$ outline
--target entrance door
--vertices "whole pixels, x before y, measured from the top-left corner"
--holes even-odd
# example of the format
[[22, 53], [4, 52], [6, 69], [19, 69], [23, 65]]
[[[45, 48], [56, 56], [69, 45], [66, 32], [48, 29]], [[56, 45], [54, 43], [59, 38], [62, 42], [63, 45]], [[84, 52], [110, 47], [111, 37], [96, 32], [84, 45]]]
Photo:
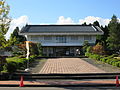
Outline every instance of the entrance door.
[[63, 47], [58, 47], [60, 48], [56, 48], [56, 56], [68, 56], [69, 54], [69, 48]]

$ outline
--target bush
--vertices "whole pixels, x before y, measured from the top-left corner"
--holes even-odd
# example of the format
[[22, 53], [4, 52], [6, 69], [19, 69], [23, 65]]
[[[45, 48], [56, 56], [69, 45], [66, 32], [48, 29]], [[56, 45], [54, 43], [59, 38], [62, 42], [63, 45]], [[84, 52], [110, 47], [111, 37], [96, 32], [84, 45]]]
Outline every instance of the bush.
[[116, 62], [115, 66], [119, 67], [120, 63], [120, 62]]
[[90, 46], [86, 49], [86, 53], [87, 52], [91, 53], [92, 46]]
[[16, 63], [17, 63], [17, 69], [24, 69], [26, 66], [26, 62], [27, 62], [26, 58], [19, 58]]
[[90, 45], [88, 41], [84, 41], [82, 49], [83, 53], [85, 54], [85, 53], [87, 49]]
[[17, 69], [17, 64], [14, 62], [12, 61], [8, 63], [7, 62], [6, 67], [8, 72], [12, 73], [16, 71]]
[[112, 58], [116, 55], [113, 55], [105, 57], [97, 54], [87, 53], [89, 52], [85, 53], [85, 56], [89, 56], [88, 57], [93, 59], [102, 61], [102, 62], [110, 64], [110, 65], [120, 67], [120, 61], [116, 59]]
[[86, 51], [85, 56], [89, 56], [88, 57], [92, 54], [88, 52], [87, 52]]
[[96, 54], [88, 53], [89, 52], [85, 53], [85, 56], [87, 56], [91, 58], [96, 60], [100, 60], [101, 56]]
[[[16, 71], [18, 69], [25, 69], [26, 67], [27, 59], [25, 58], [12, 57], [10, 58], [5, 59], [7, 60], [7, 64], [3, 67], [4, 71], [7, 71], [11, 73]], [[30, 63], [34, 61], [35, 57], [36, 58], [38, 57], [36, 55], [32, 55], [32, 57], [31, 55], [29, 59], [28, 59]]]
[[96, 60], [100, 60], [100, 55], [95, 54], [91, 56], [93, 57], [92, 58]]
[[37, 58], [37, 55], [31, 55], [30, 58], [34, 58], [33, 59]]
[[106, 63], [107, 59], [106, 57], [101, 57], [100, 60], [101, 61]]
[[92, 53], [102, 55], [105, 53], [103, 46], [98, 43], [97, 45], [96, 43], [96, 45], [92, 47]]
[[120, 61], [116, 62], [118, 63], [118, 67], [120, 67]]

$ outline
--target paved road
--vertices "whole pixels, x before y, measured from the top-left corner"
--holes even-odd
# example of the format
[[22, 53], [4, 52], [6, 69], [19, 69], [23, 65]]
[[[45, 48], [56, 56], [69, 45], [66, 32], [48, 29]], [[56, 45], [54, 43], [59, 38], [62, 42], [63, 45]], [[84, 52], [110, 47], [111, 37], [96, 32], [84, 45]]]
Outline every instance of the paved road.
[[52, 73], [103, 73], [106, 72], [96, 67], [91, 64], [90, 64], [87, 62], [79, 58], [55, 58], [53, 59], [48, 59], [47, 61], [39, 73], [47, 73], [45, 74]]
[[120, 88], [118, 87], [21, 87], [23, 88], [17, 87], [0, 87], [0, 90], [120, 90]]

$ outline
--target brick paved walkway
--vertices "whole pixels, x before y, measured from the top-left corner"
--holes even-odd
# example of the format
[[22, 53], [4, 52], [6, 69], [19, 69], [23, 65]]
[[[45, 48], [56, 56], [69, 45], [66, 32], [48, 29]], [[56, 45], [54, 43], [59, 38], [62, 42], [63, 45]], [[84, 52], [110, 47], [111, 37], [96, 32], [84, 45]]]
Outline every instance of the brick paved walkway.
[[48, 59], [47, 61], [39, 73], [46, 73], [44, 74], [53, 73], [102, 73], [106, 72], [94, 66], [83, 60], [79, 58], [55, 58], [53, 59]]
[[[74, 85], [78, 84], [83, 85], [90, 84], [88, 85], [94, 84], [92, 85], [97, 84], [104, 84], [102, 85], [109, 84], [116, 84], [115, 80], [97, 80], [93, 81], [24, 81], [24, 85]], [[14, 85], [12, 84], [19, 85], [20, 83], [20, 81], [0, 81], [0, 85]]]

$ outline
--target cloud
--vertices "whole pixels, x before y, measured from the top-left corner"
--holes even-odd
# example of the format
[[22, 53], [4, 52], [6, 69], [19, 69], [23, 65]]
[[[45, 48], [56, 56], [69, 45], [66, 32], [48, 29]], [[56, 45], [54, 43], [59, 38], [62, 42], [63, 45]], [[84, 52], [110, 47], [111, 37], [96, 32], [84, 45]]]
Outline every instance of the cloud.
[[[70, 17], [65, 18], [64, 16], [60, 16], [57, 21], [56, 24], [83, 24], [85, 21], [88, 25], [90, 22], [91, 24], [97, 20], [100, 24], [100, 25], [104, 25], [102, 26], [108, 25], [108, 24], [111, 19], [105, 19], [100, 17], [88, 16], [83, 19], [79, 19], [78, 22], [74, 22], [74, 20]], [[7, 40], [8, 39], [9, 39], [10, 36], [12, 32], [13, 32], [16, 27], [19, 27], [21, 30], [22, 27], [28, 23], [30, 23], [28, 19], [28, 16], [19, 16], [21, 17], [12, 20], [10, 24], [10, 27], [6, 35], [5, 35]], [[51, 23], [44, 23], [44, 22], [39, 25], [48, 25]], [[120, 21], [119, 17], [118, 20]]]
[[74, 24], [74, 21], [69, 17], [65, 18], [64, 16], [60, 16], [58, 19], [56, 24]]
[[104, 25], [108, 25], [108, 24], [111, 19], [105, 19], [100, 17], [88, 16], [83, 19], [79, 19], [79, 23], [82, 24], [85, 22], [87, 23], [85, 24], [91, 24], [89, 23], [93, 24], [94, 21], [95, 23], [96, 19], [100, 24], [101, 25], [106, 26]]
[[100, 25], [106, 26], [104, 25], [108, 25], [108, 24], [111, 19], [105, 19], [100, 17], [88, 16], [83, 19], [79, 19], [78, 22], [74, 22], [74, 20], [73, 19], [69, 17], [65, 18], [64, 16], [60, 16], [58, 19], [56, 24], [84, 24], [82, 23], [86, 22], [86, 24], [91, 24], [89, 23], [93, 24], [93, 22], [97, 21], [101, 24]]
[[19, 26], [19, 30], [20, 29], [29, 22], [28, 19], [28, 17], [26, 16], [20, 16], [19, 18], [15, 19], [12, 20], [10, 24], [10, 27], [6, 35], [5, 34], [6, 38], [6, 39], [10, 39], [9, 38], [11, 34], [17, 26], [18, 28]]

